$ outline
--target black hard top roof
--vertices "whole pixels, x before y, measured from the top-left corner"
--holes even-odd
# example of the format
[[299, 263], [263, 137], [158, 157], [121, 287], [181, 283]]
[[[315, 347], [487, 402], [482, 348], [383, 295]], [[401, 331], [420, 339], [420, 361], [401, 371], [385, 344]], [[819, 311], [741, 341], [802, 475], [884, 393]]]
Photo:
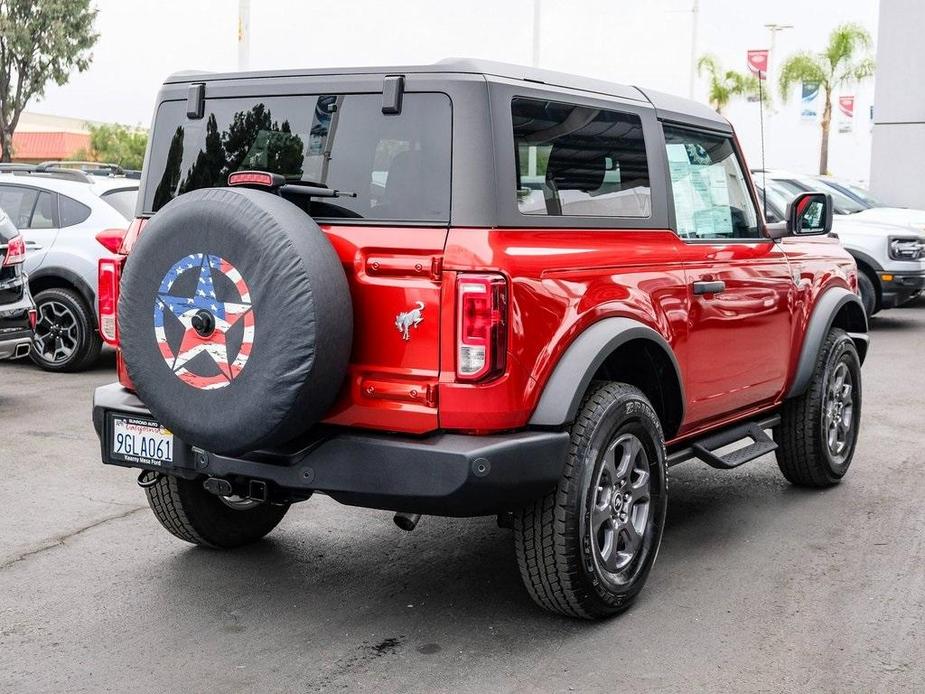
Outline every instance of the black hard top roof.
[[299, 69], [221, 73], [189, 71], [172, 74], [165, 80], [165, 84], [178, 84], [208, 81], [350, 75], [441, 74], [480, 75], [489, 80], [496, 78], [534, 83], [650, 103], [665, 118], [678, 117], [683, 120], [691, 118], [720, 129], [730, 130], [729, 122], [706, 105], [696, 101], [644, 88], [626, 85], [565, 73], [513, 64], [466, 58], [448, 58], [429, 65]]

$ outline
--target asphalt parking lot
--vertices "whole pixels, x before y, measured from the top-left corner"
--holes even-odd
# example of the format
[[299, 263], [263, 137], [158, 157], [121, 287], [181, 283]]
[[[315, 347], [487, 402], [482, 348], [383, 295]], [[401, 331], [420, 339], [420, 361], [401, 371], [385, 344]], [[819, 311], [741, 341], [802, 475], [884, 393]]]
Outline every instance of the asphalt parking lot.
[[821, 493], [790, 488], [769, 456], [731, 472], [718, 472], [694, 462], [672, 469], [669, 520], [660, 556], [643, 596], [626, 615], [605, 623], [586, 623], [547, 615], [534, 606], [520, 584], [509, 531], [497, 528], [493, 518], [462, 520], [427, 518], [410, 534], [395, 528], [390, 513], [348, 508], [321, 497], [295, 507], [266, 542], [226, 554], [191, 547], [166, 534], [149, 511], [132, 472], [101, 466], [90, 418], [92, 387], [114, 380], [112, 353], [91, 373], [51, 376], [24, 363], [0, 364], [0, 689], [4, 692], [95, 691], [590, 691], [628, 688], [664, 691], [908, 691], [925, 688], [925, 522], [922, 438], [925, 300], [915, 306], [884, 313], [872, 323], [872, 346], [864, 371], [864, 413], [858, 453], [845, 483]]

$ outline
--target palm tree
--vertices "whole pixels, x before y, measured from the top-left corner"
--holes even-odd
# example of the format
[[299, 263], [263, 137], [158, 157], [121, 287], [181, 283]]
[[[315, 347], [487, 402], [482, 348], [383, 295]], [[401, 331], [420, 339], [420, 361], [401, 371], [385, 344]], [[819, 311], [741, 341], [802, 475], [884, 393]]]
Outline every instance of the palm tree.
[[698, 74], [702, 75], [706, 72], [710, 81], [709, 100], [711, 105], [718, 113], [722, 114], [723, 110], [734, 97], [745, 96], [757, 96], [759, 92], [759, 82], [756, 76], [738, 72], [733, 70], [723, 70], [718, 60], [714, 55], [707, 54], [700, 57], [697, 64]]
[[810, 82], [819, 84], [824, 94], [824, 105], [821, 125], [822, 135], [819, 170], [820, 175], [828, 173], [828, 148], [832, 111], [832, 93], [847, 83], [863, 81], [873, 75], [876, 65], [867, 53], [872, 45], [870, 34], [858, 24], [847, 23], [836, 27], [830, 35], [827, 47], [820, 53], [805, 51], [790, 56], [781, 66], [779, 80], [780, 93], [782, 100], [786, 101], [793, 86], [801, 82]]

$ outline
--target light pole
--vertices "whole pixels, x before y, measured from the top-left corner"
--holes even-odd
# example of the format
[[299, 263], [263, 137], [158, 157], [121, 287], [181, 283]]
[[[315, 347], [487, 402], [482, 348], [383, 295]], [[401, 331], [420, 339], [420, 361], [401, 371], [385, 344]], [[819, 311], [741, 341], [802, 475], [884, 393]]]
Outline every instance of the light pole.
[[691, 31], [690, 58], [689, 93], [689, 98], [694, 100], [697, 74], [697, 51], [698, 35], [699, 13], [699, 0], [693, 0], [691, 12], [691, 20], [692, 24]]
[[777, 34], [785, 30], [794, 29], [793, 25], [785, 24], [770, 23], [764, 25], [770, 33], [770, 38], [766, 81], [768, 90], [770, 93], [773, 87], [771, 77], [771, 65], [772, 61], [776, 61], [775, 48]]
[[250, 29], [250, 0], [239, 0], [239, 11], [237, 31], [238, 57], [238, 71], [246, 71], [249, 67]]

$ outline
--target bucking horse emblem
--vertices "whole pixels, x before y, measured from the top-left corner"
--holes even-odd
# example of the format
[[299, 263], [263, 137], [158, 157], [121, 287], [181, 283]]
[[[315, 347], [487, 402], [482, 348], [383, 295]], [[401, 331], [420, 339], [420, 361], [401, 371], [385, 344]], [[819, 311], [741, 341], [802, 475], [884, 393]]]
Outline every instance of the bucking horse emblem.
[[410, 336], [409, 329], [413, 327], [416, 328], [423, 320], [423, 311], [425, 306], [424, 302], [416, 301], [416, 308], [400, 313], [396, 316], [395, 323], [398, 330], [402, 335], [402, 339], [406, 341], [410, 340]]

